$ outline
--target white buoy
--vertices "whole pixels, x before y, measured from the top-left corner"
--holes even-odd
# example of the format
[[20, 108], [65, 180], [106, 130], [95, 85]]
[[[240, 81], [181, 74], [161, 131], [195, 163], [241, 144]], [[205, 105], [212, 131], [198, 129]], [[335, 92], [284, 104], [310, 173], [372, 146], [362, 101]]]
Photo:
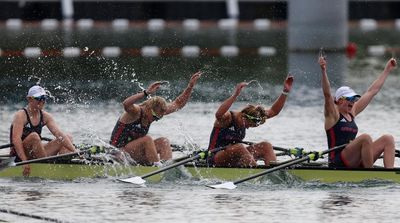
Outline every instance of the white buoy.
[[22, 24], [23, 24], [21, 19], [10, 18], [12, 19], [7, 19], [6, 23], [6, 27], [9, 29], [20, 29], [22, 28]]
[[41, 21], [41, 25], [40, 23], [42, 29], [47, 30], [54, 30], [58, 28], [59, 24], [58, 20], [54, 19], [45, 19]]
[[121, 48], [112, 46], [108, 46], [110, 47], [104, 47], [102, 50], [102, 55], [105, 57], [112, 58], [117, 57], [121, 55]]
[[236, 19], [220, 19], [218, 22], [218, 26], [220, 29], [229, 30], [236, 29], [238, 25], [238, 20]]
[[395, 28], [398, 30], [400, 30], [400, 19], [396, 19], [395, 22]]
[[376, 20], [372, 19], [361, 19], [359, 23], [361, 30], [366, 31], [372, 31], [377, 29], [378, 25]]
[[81, 52], [81, 49], [80, 49], [76, 47], [65, 47], [62, 51], [63, 56], [66, 58], [70, 58], [79, 57]]
[[161, 30], [165, 28], [165, 21], [162, 19], [150, 19], [147, 24], [148, 29], [151, 31], [156, 31]]
[[271, 25], [271, 21], [268, 19], [255, 19], [253, 23], [255, 29], [258, 30], [267, 30], [269, 29]]
[[187, 57], [198, 57], [200, 54], [200, 48], [197, 46], [184, 46], [181, 50], [182, 56]]
[[93, 27], [94, 23], [95, 22], [91, 19], [79, 19], [76, 24], [79, 29], [91, 29]]
[[127, 19], [116, 19], [112, 21], [112, 27], [117, 30], [125, 30], [129, 28], [129, 20]]
[[224, 46], [220, 48], [220, 52], [222, 56], [229, 57], [233, 57], [238, 56], [239, 52], [239, 48], [236, 46]]
[[277, 48], [264, 46], [263, 47], [259, 47], [258, 50], [258, 55], [263, 56], [272, 56], [276, 55], [277, 50], [275, 49]]
[[23, 54], [25, 57], [30, 58], [36, 58], [41, 56], [42, 54], [42, 52], [40, 48], [38, 47], [28, 47], [24, 49]]
[[368, 46], [368, 54], [371, 56], [383, 56], [386, 52], [386, 47], [382, 45], [371, 45], [373, 46]]
[[187, 30], [198, 30], [200, 27], [200, 21], [197, 19], [185, 19], [183, 22], [183, 28]]
[[155, 57], [159, 56], [160, 52], [159, 48], [155, 46], [143, 46], [145, 47], [141, 48], [141, 55], [144, 57]]

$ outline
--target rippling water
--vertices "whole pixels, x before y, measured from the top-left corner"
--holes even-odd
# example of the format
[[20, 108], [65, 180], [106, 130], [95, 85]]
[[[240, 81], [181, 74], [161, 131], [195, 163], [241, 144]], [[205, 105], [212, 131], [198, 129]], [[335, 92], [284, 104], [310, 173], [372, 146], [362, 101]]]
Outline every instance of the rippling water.
[[[72, 134], [76, 143], [100, 143], [108, 141], [113, 127], [122, 111], [120, 102], [125, 97], [139, 90], [138, 81], [146, 86], [153, 80], [167, 80], [171, 82], [159, 94], [172, 100], [186, 85], [191, 73], [199, 69], [205, 70], [206, 74], [199, 82], [194, 91], [193, 98], [182, 110], [166, 117], [152, 125], [149, 134], [155, 137], [166, 136], [175, 144], [195, 143], [205, 149], [212, 128], [214, 113], [222, 100], [230, 94], [238, 81], [257, 79], [261, 84], [248, 87], [233, 108], [237, 109], [250, 102], [270, 105], [281, 91], [281, 84], [288, 69], [296, 76], [294, 88], [284, 109], [280, 115], [258, 128], [248, 130], [246, 141], [267, 140], [278, 146], [287, 147], [297, 146], [310, 150], [326, 150], [326, 138], [323, 126], [323, 100], [319, 84], [320, 74], [315, 55], [305, 55], [304, 59], [311, 56], [316, 63], [311, 67], [289, 64], [285, 53], [272, 58], [210, 58], [190, 59], [169, 58], [147, 59], [140, 58], [111, 60], [105, 59], [75, 59], [43, 58], [38, 61], [19, 58], [1, 59], [3, 76], [0, 82], [6, 91], [0, 92], [0, 144], [8, 143], [8, 129], [15, 111], [24, 106], [23, 99], [28, 86], [40, 79], [41, 83], [48, 87], [56, 98], [54, 102], [48, 103], [46, 109], [52, 113], [62, 129]], [[359, 184], [340, 184], [328, 185], [316, 183], [289, 182], [285, 184], [274, 184], [267, 179], [256, 183], [245, 183], [233, 191], [212, 190], [203, 186], [211, 180], [176, 179], [142, 187], [119, 183], [112, 177], [101, 179], [85, 179], [71, 182], [30, 179], [0, 179], [1, 208], [71, 222], [115, 221], [122, 222], [202, 222], [206, 221], [229, 222], [373, 222], [380, 220], [387, 222], [398, 222], [398, 208], [400, 197], [400, 185], [386, 182], [367, 182]], [[399, 69], [391, 74], [382, 90], [367, 109], [357, 119], [360, 133], [369, 133], [375, 138], [386, 133], [394, 134], [396, 147], [400, 149], [400, 116]], [[344, 84], [354, 87], [357, 92], [364, 92], [377, 75], [382, 71], [386, 58], [369, 58], [362, 55], [351, 62], [341, 56], [327, 54], [329, 63], [340, 67], [329, 71], [334, 89]], [[34, 219], [0, 212], [0, 220], [15, 222], [41, 222]], [[285, 31], [274, 31], [271, 44], [278, 46], [285, 45]], [[394, 34], [381, 29], [381, 34], [371, 33], [390, 44]], [[361, 33], [353, 33], [351, 39], [361, 39]], [[230, 42], [219, 35], [219, 43]], [[367, 44], [374, 44], [375, 39], [371, 37]], [[257, 37], [259, 43], [265, 45], [262, 38]], [[238, 41], [239, 44], [246, 45], [245, 41]], [[396, 158], [396, 166], [400, 165]]]

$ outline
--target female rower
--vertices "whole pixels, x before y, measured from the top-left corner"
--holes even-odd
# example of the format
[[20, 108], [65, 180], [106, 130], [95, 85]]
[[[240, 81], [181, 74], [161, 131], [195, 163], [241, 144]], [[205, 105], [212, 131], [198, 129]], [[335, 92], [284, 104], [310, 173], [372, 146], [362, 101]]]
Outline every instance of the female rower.
[[246, 146], [241, 142], [245, 137], [245, 133], [247, 128], [260, 126], [262, 124], [268, 119], [273, 117], [279, 114], [283, 107], [290, 91], [294, 80], [293, 76], [288, 76], [284, 82], [282, 94], [279, 96], [270, 109], [266, 109], [259, 105], [248, 105], [240, 111], [229, 111], [230, 108], [240, 94], [242, 89], [248, 85], [248, 83], [244, 82], [238, 84], [232, 96], [231, 96], [222, 103], [215, 114], [216, 119], [210, 138], [208, 150], [212, 151], [217, 148], [226, 147], [225, 149], [216, 153], [211, 155], [208, 160], [210, 165], [217, 166], [240, 167], [253, 167], [257, 165], [256, 160], [260, 159], [264, 160], [265, 165], [269, 165], [270, 161], [275, 161], [276, 157], [271, 144], [265, 141], [248, 146]]
[[[10, 155], [16, 157], [14, 161], [23, 161], [61, 154], [76, 151], [76, 149], [72, 143], [72, 136], [61, 131], [52, 115], [44, 110], [45, 105], [48, 95], [43, 87], [36, 85], [29, 89], [27, 96], [28, 105], [24, 108], [16, 112], [10, 128], [10, 139], [13, 146], [10, 151]], [[42, 137], [41, 138], [42, 128], [46, 126], [48, 129], [56, 138], [47, 143], [41, 143]], [[30, 173], [30, 165], [24, 165], [23, 170], [23, 175], [27, 177]]]
[[382, 153], [384, 154], [384, 166], [387, 168], [393, 168], [394, 164], [395, 150], [394, 139], [392, 135], [384, 135], [374, 141], [369, 134], [363, 134], [356, 137], [358, 130], [357, 126], [354, 120], [356, 116], [364, 110], [374, 97], [380, 90], [389, 74], [396, 67], [396, 60], [392, 58], [388, 61], [383, 72], [378, 77], [370, 86], [366, 92], [361, 96], [357, 94], [350, 88], [345, 85], [336, 90], [335, 97], [331, 97], [330, 86], [326, 70], [327, 64], [325, 57], [319, 56], [319, 62], [322, 73], [322, 88], [325, 100], [324, 112], [325, 118], [325, 128], [327, 136], [329, 148], [349, 143], [341, 150], [329, 153], [329, 165], [333, 167], [342, 167], [355, 168], [360, 167], [371, 168], [374, 162], [379, 158]]
[[193, 74], [186, 89], [171, 103], [167, 103], [165, 99], [157, 96], [149, 98], [140, 104], [135, 104], [140, 100], [157, 91], [163, 82], [158, 81], [153, 83], [146, 89], [127, 98], [123, 102], [124, 112], [118, 120], [113, 130], [111, 137], [110, 144], [120, 149], [130, 155], [131, 158], [137, 163], [143, 165], [154, 165], [159, 166], [161, 165], [160, 160], [170, 160], [172, 157], [172, 152], [168, 138], [162, 137], [154, 140], [151, 136], [147, 135], [151, 124], [153, 121], [157, 121], [165, 115], [175, 112], [184, 107], [191, 95], [194, 86], [201, 75], [201, 71]]

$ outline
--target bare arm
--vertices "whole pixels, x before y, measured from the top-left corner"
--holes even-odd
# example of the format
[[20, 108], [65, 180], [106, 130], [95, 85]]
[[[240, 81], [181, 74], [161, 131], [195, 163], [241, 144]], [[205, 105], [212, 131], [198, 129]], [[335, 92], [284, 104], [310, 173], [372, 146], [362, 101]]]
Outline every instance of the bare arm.
[[357, 115], [364, 110], [371, 101], [375, 95], [379, 92], [383, 85], [390, 72], [396, 67], [397, 63], [395, 59], [391, 58], [387, 63], [384, 70], [378, 77], [370, 86], [368, 89], [355, 104], [353, 108], [354, 114], [355, 115]]
[[134, 114], [138, 112], [139, 110], [138, 106], [135, 106], [135, 103], [140, 100], [147, 96], [147, 95], [155, 93], [159, 88], [161, 86], [161, 82], [159, 81], [152, 83], [147, 89], [143, 91], [133, 95], [127, 98], [123, 101], [123, 105], [124, 109], [127, 113]]
[[75, 146], [74, 146], [69, 138], [61, 131], [51, 115], [49, 113], [45, 112], [43, 112], [44, 118], [44, 120], [49, 130], [63, 146], [72, 152], [75, 152], [76, 150]]
[[266, 110], [267, 118], [271, 118], [279, 114], [282, 109], [283, 108], [286, 101], [287, 97], [291, 90], [294, 78], [293, 76], [289, 75], [288, 75], [284, 82], [284, 85], [282, 93], [276, 100], [271, 107], [271, 108]]
[[14, 118], [12, 125], [13, 126], [12, 131], [12, 142], [15, 150], [17, 154], [22, 161], [24, 161], [28, 160], [27, 155], [26, 157], [25, 151], [23, 147], [22, 136], [24, 125], [26, 121], [26, 117], [24, 113], [22, 111], [18, 111], [20, 112], [17, 112]]
[[223, 127], [228, 125], [231, 121], [232, 117], [230, 112], [227, 112], [240, 94], [243, 88], [247, 86], [249, 84], [246, 82], [242, 82], [237, 85], [233, 94], [222, 103], [216, 112], [215, 116], [216, 118], [216, 122], [215, 120], [214, 126]]
[[184, 107], [191, 95], [193, 89], [197, 81], [201, 76], [202, 72], [200, 71], [199, 71], [192, 75], [192, 76], [186, 89], [172, 102], [168, 104], [167, 109], [164, 115], [166, 115], [174, 112]]
[[325, 129], [329, 129], [330, 128], [335, 124], [339, 117], [339, 113], [336, 108], [334, 103], [334, 99], [332, 95], [331, 94], [331, 88], [326, 69], [327, 65], [326, 61], [324, 57], [320, 57], [319, 59], [319, 63], [321, 68], [322, 76], [321, 81], [322, 89], [324, 97], [324, 107], [325, 125]]

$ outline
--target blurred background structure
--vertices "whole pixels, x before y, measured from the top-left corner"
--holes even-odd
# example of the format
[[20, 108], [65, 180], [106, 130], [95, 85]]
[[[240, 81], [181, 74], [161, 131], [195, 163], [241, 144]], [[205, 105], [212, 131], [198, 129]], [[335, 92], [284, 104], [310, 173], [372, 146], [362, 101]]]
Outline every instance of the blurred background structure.
[[[72, 18], [74, 19], [91, 18], [97, 20], [111, 20], [117, 18], [122, 18], [140, 20], [145, 20], [153, 18], [160, 18], [168, 20], [181, 20], [187, 18], [195, 18], [203, 20], [208, 19], [216, 19], [232, 17], [236, 17], [242, 20], [250, 20], [258, 18], [283, 19], [287, 18], [288, 5], [291, 0], [118, 0], [114, 1], [110, 0], [0, 0], [0, 19], [4, 20], [10, 18], [20, 18], [24, 20], [38, 20], [48, 18], [63, 19], [63, 8], [67, 8], [69, 4], [73, 5], [72, 9], [73, 13]], [[393, 19], [397, 18], [400, 10], [400, 2], [397, 0], [348, 0], [349, 15], [349, 19], [353, 20], [365, 18], [384, 19]], [[308, 5], [307, 1], [300, 1]]]

